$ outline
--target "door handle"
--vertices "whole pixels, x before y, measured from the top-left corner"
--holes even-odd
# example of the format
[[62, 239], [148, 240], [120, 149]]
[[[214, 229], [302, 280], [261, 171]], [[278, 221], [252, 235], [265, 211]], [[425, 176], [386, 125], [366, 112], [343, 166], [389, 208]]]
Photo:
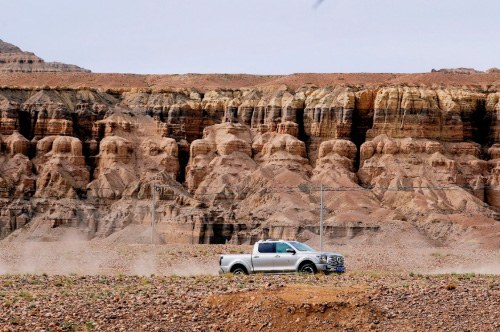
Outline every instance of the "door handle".
[[278, 258], [281, 256], [279, 255], [274, 256], [277, 258]]
[[253, 256], [253, 258], [259, 258], [259, 256]]

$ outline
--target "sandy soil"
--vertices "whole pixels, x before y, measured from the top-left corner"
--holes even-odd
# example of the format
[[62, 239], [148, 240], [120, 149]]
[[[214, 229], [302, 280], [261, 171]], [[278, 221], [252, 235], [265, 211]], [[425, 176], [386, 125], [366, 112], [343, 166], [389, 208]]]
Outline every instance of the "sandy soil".
[[[232, 253], [250, 253], [253, 246], [221, 245], [158, 245], [115, 243], [100, 240], [87, 242], [68, 241], [62, 242], [12, 242], [0, 241], [0, 274], [13, 273], [13, 274], [26, 273], [60, 275], [76, 274], [81, 275], [139, 275], [148, 276], [152, 274], [166, 276], [218, 275], [218, 255]], [[358, 273], [419, 273], [424, 274], [457, 273], [500, 274], [500, 251], [477, 248], [427, 247], [416, 247], [397, 245], [354, 243], [355, 244], [325, 245], [325, 251], [339, 252], [345, 256], [347, 271]]]

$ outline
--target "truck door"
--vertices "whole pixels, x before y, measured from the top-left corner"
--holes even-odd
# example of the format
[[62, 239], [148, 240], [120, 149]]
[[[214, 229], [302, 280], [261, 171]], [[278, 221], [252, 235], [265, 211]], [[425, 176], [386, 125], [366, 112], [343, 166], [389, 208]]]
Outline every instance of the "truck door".
[[291, 253], [287, 252], [287, 249], [294, 249], [290, 245], [280, 242], [276, 242], [276, 256], [274, 261], [275, 265], [275, 271], [291, 271], [295, 270], [295, 264], [298, 258], [296, 254]]
[[263, 242], [258, 244], [258, 252], [254, 252], [252, 255], [252, 261], [253, 267], [255, 272], [269, 272], [274, 270], [274, 262], [276, 258], [276, 243], [267, 242]]

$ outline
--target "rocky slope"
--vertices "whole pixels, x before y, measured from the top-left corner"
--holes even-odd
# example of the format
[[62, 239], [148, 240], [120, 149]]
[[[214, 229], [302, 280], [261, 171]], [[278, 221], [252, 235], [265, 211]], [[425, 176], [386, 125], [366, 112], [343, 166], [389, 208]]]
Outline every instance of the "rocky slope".
[[30, 52], [25, 52], [16, 46], [0, 40], [0, 72], [75, 72], [90, 72], [90, 71], [79, 67], [75, 65], [70, 65], [57, 62], [47, 62]]
[[[156, 182], [156, 241], [171, 243], [248, 243], [264, 237], [295, 237], [306, 239], [318, 232], [320, 185], [324, 186], [326, 231], [329, 237], [350, 237], [384, 231], [390, 224], [411, 225], [437, 243], [449, 242], [498, 247], [500, 226], [496, 219], [500, 201], [500, 116], [500, 93], [497, 89], [498, 74], [466, 75], [468, 79], [487, 82], [481, 85], [427, 84], [423, 81], [443, 78], [460, 81], [456, 74], [431, 73], [416, 84], [398, 83], [396, 74], [393, 83], [376, 83], [380, 78], [367, 79], [368, 84], [311, 84], [302, 76], [302, 84], [292, 77], [258, 77], [252, 82], [248, 76], [227, 76], [228, 84], [234, 86], [234, 80], [247, 80], [249, 87], [236, 88], [213, 82], [194, 83], [192, 88], [182, 88], [193, 76], [177, 76], [178, 88], [168, 87], [160, 77], [150, 79], [165, 85], [161, 87], [104, 87], [97, 83], [95, 88], [50, 86], [48, 76], [20, 87], [10, 83], [27, 77], [11, 74], [12, 81], [0, 78], [0, 160], [0, 234], [9, 238], [58, 239], [68, 230], [75, 230], [84, 238], [106, 237], [133, 224], [148, 224], [151, 220], [152, 185]], [[117, 84], [111, 74], [107, 84]], [[145, 234], [135, 234], [136, 238], [150, 238]], [[98, 75], [77, 77], [103, 79]], [[215, 84], [222, 88], [208, 88]]]

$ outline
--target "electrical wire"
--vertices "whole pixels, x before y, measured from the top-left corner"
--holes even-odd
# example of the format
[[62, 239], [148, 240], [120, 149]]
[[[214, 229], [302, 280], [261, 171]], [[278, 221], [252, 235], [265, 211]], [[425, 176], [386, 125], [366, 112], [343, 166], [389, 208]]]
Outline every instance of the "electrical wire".
[[[156, 190], [160, 192], [160, 197], [171, 196], [177, 196], [181, 195], [198, 197], [203, 196], [229, 195], [240, 196], [252, 195], [254, 194], [265, 195], [283, 193], [307, 193], [323, 191], [324, 192], [372, 192], [375, 190], [386, 192], [405, 192], [423, 190], [470, 190], [474, 191], [487, 189], [500, 190], [500, 185], [483, 185], [475, 187], [468, 185], [423, 186], [399, 186], [394, 188], [388, 187], [382, 187], [361, 185], [356, 187], [336, 187], [324, 186], [321, 190], [320, 186], [301, 185], [297, 186], [292, 186], [274, 187], [273, 189], [263, 188], [259, 190], [237, 191], [230, 190], [229, 192], [221, 191], [198, 193], [180, 192], [182, 193], [161, 193], [162, 190]], [[67, 198], [63, 196], [48, 195], [39, 197], [31, 197], [31, 199], [45, 199], [49, 198], [60, 199], [72, 199], [80, 201], [84, 201], [89, 199]], [[110, 190], [114, 192], [118, 188], [102, 187], [96, 188], [87, 188], [87, 192], [94, 191]], [[178, 190], [184, 189], [159, 184], [155, 184], [156, 187]], [[116, 201], [118, 199], [103, 197], [93, 197], [94, 199], [107, 200], [112, 200]], [[4, 188], [0, 188], [0, 192], [9, 192], [9, 190]], [[127, 191], [125, 187], [121, 192]], [[12, 196], [8, 198], [20, 198]]]

